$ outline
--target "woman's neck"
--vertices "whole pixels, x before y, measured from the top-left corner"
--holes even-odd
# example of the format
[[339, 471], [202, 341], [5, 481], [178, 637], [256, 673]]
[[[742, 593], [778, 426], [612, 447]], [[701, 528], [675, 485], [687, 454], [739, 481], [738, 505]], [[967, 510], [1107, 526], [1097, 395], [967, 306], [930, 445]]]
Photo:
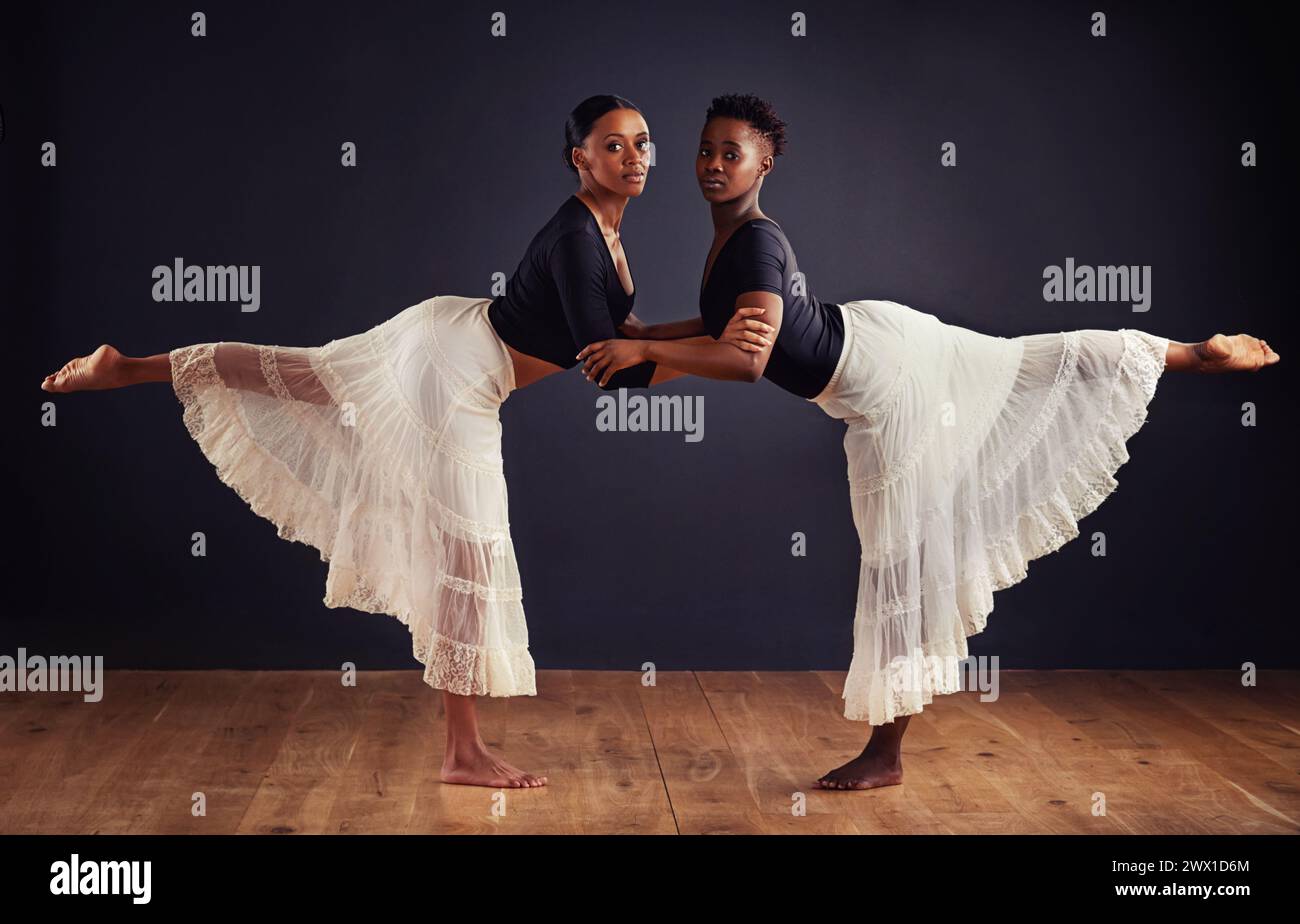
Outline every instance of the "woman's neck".
[[584, 182], [574, 194], [593, 212], [602, 231], [608, 236], [618, 237], [623, 215], [628, 202], [628, 197], [615, 194], [598, 186]]
[[729, 202], [711, 204], [711, 211], [716, 238], [725, 238], [741, 225], [749, 221], [766, 218], [759, 206], [757, 192], [752, 197], [744, 196]]

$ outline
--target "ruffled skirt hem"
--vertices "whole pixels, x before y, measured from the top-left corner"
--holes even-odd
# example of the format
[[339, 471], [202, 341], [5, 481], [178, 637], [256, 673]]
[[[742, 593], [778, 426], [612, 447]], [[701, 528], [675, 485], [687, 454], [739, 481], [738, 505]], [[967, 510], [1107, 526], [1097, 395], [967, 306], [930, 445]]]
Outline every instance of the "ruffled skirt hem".
[[[536, 695], [534, 664], [527, 645], [518, 578], [507, 526], [460, 515], [407, 466], [395, 463], [394, 452], [407, 442], [419, 446], [424, 463], [457, 470], [443, 485], [471, 477], [504, 494], [504, 483], [496, 485], [491, 463], [461, 470], [459, 460], [428, 450], [428, 441], [395, 439], [392, 425], [340, 427], [338, 410], [345, 400], [355, 401], [350, 410], [376, 420], [376, 409], [396, 401], [387, 376], [375, 375], [373, 384], [347, 367], [327, 369], [332, 346], [385, 335], [382, 327], [326, 348], [289, 349], [241, 344], [197, 344], [171, 351], [172, 379], [186, 429], [224, 482], [258, 515], [273, 524], [280, 538], [312, 546], [329, 566], [323, 604], [394, 616], [410, 631], [413, 655], [424, 665], [423, 679], [431, 686], [457, 695]], [[250, 388], [250, 367], [232, 374], [232, 361], [241, 355], [257, 358], [259, 386]], [[296, 367], [306, 371], [299, 381], [312, 381], [300, 400], [288, 394], [299, 387], [288, 373]], [[461, 639], [442, 629], [448, 624], [460, 630]], [[218, 367], [217, 349], [231, 348]]]
[[[901, 474], [875, 460], [853, 509], [865, 552], [855, 626], [854, 654], [843, 692], [846, 718], [876, 725], [919, 712], [937, 696], [970, 689], [967, 639], [983, 630], [994, 607], [994, 593], [1026, 578], [1030, 561], [1054, 552], [1079, 535], [1078, 521], [1092, 512], [1117, 488], [1116, 471], [1130, 459], [1126, 443], [1143, 425], [1164, 366], [1168, 340], [1139, 331], [1079, 332], [1034, 337], [1036, 351], [1057, 336], [1062, 345], [1054, 376], [1035, 371], [1028, 381], [1021, 363], [1023, 342], [987, 337], [939, 323], [935, 318], [889, 303], [910, 335], [913, 346], [938, 330], [962, 339], [963, 357], [985, 349], [993, 356], [977, 377], [971, 369], [953, 376], [962, 386], [986, 376], [995, 411], [975, 427], [981, 451], [963, 452], [961, 436], [946, 440], [930, 437], [924, 452], [896, 453], [916, 470]], [[837, 405], [833, 416], [848, 416], [850, 405], [871, 405], [879, 420], [850, 419], [850, 426], [869, 429], [870, 439], [846, 437], [852, 483], [855, 459], [888, 457], [888, 447], [919, 443], [891, 432], [889, 401], [897, 412], [898, 394], [881, 403], [865, 392]], [[1015, 402], [1017, 393], [1033, 394], [1032, 415]], [[980, 400], [960, 405], [975, 421]], [[875, 396], [904, 389], [879, 385]], [[924, 492], [937, 483], [946, 485], [930, 495]], [[952, 469], [955, 477], [945, 483], [942, 473]], [[917, 513], [928, 506], [931, 520]]]

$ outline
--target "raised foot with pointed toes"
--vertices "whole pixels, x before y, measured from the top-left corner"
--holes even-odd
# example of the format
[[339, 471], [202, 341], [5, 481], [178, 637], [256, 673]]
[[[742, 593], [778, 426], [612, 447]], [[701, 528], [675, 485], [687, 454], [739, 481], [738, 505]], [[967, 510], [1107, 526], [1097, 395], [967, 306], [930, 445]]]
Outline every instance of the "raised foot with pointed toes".
[[1206, 372], [1255, 371], [1280, 361], [1280, 355], [1273, 351], [1265, 341], [1247, 334], [1228, 335], [1217, 334], [1207, 340], [1194, 345], [1193, 350], [1199, 361], [1198, 371]]
[[59, 393], [116, 388], [128, 384], [126, 357], [109, 344], [103, 344], [90, 354], [72, 359], [56, 372], [46, 376], [41, 385], [42, 390]]

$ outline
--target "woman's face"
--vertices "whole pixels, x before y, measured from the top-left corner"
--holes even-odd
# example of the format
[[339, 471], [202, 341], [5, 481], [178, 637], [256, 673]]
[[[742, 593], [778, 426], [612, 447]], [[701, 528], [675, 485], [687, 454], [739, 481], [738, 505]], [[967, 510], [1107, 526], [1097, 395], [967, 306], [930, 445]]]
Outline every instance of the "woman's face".
[[647, 124], [640, 113], [631, 109], [614, 109], [598, 118], [581, 148], [575, 148], [574, 158], [580, 170], [589, 170], [593, 181], [598, 185], [616, 194], [632, 197], [641, 195], [648, 175], [650, 144]]
[[703, 130], [696, 162], [697, 179], [704, 197], [713, 205], [728, 202], [748, 193], [771, 168], [772, 158], [759, 137], [747, 122], [732, 118], [718, 117], [708, 121]]

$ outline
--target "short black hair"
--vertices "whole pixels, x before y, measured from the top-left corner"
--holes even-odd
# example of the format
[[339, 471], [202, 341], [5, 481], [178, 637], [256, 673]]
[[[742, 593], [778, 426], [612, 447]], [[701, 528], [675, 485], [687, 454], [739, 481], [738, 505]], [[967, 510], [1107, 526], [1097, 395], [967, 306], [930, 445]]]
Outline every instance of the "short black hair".
[[754, 131], [766, 141], [773, 156], [779, 156], [784, 152], [786, 140], [786, 124], [778, 115], [774, 107], [764, 99], [750, 94], [726, 94], [713, 99], [706, 114], [706, 123], [713, 118], [733, 118], [748, 123]]
[[581, 147], [591, 132], [595, 122], [605, 114], [616, 109], [628, 109], [640, 112], [637, 106], [627, 99], [617, 95], [603, 94], [589, 97], [577, 105], [570, 113], [565, 124], [565, 144], [563, 155], [566, 167], [576, 175], [579, 173], [572, 160], [572, 148]]

